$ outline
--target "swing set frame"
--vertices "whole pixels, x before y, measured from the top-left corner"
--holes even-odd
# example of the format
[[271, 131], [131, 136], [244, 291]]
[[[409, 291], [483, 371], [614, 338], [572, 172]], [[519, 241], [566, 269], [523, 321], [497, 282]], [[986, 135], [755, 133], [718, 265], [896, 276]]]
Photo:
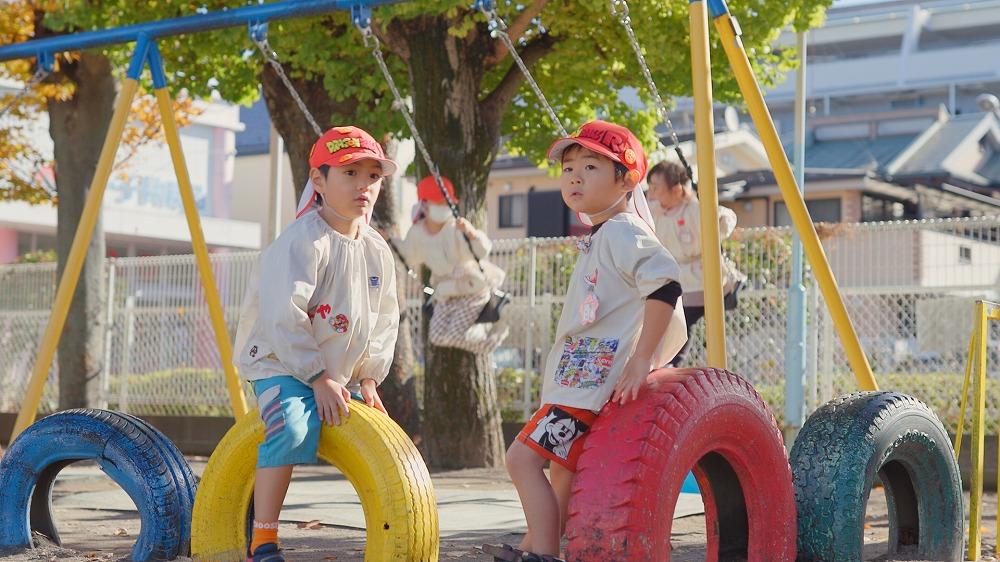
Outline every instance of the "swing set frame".
[[[238, 419], [247, 414], [247, 402], [232, 360], [232, 349], [172, 109], [172, 102], [157, 40], [164, 37], [246, 25], [252, 34], [273, 20], [316, 15], [348, 9], [356, 28], [368, 27], [373, 7], [400, 3], [406, 0], [286, 0], [278, 2], [35, 40], [0, 47], [0, 62], [35, 57], [40, 70], [51, 72], [55, 53], [135, 42], [129, 67], [120, 91], [85, 204], [22, 404], [11, 437], [11, 442], [35, 420], [42, 394], [100, 210], [114, 159], [143, 70], [149, 68], [175, 173], [230, 397], [234, 417]], [[744, 48], [738, 23], [723, 0], [691, 0], [689, 6], [698, 172], [703, 250], [708, 357], [710, 367], [726, 368], [720, 243], [717, 225], [718, 199], [715, 171], [713, 106], [708, 22], [710, 18], [722, 39], [723, 47], [764, 147], [795, 228], [801, 239], [858, 383], [863, 390], [877, 390], [877, 384], [849, 317], [835, 279], [782, 146]], [[475, 6], [482, 11], [494, 11], [494, 0], [477, 0]]]

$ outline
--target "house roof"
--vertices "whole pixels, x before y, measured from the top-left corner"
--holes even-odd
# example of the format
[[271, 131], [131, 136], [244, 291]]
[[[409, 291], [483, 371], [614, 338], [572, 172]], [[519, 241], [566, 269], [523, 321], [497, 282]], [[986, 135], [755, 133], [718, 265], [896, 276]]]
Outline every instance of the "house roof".
[[243, 131], [236, 134], [236, 151], [238, 156], [243, 156], [265, 154], [269, 153], [270, 129], [271, 123], [267, 109], [263, 99], [259, 99], [250, 107], [240, 106], [240, 119], [246, 126]]
[[944, 162], [958, 147], [965, 140], [987, 119], [997, 119], [990, 114], [978, 113], [951, 116], [947, 121], [941, 123], [939, 127], [901, 164], [896, 174], [930, 173], [944, 170]]
[[[900, 155], [917, 138], [918, 134], [901, 134], [873, 138], [814, 141], [806, 147], [806, 168], [841, 169], [858, 169], [875, 171], [883, 169]], [[792, 158], [793, 143], [785, 143], [788, 158]]]

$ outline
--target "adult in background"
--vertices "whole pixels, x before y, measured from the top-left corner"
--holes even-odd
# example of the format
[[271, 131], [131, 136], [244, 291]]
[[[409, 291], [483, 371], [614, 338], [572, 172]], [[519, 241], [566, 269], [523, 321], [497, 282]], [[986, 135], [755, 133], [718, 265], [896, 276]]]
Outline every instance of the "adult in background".
[[[656, 237], [680, 264], [680, 283], [684, 293], [683, 304], [687, 327], [688, 339], [684, 346], [671, 362], [672, 366], [680, 366], [690, 343], [691, 327], [704, 316], [704, 277], [701, 261], [702, 246], [701, 242], [700, 205], [685, 168], [676, 162], [662, 161], [650, 169], [647, 175], [650, 205], [655, 224]], [[731, 262], [723, 259], [722, 280], [727, 310], [736, 307], [735, 295], [746, 278]], [[720, 240], [728, 238], [734, 231], [737, 220], [735, 213], [728, 207], [719, 206]]]

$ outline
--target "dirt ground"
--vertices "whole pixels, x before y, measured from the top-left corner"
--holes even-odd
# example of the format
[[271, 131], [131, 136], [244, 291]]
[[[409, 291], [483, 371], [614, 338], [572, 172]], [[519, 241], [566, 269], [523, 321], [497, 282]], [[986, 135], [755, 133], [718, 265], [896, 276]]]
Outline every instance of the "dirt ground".
[[[139, 529], [139, 521], [136, 512], [57, 507], [55, 512], [58, 528], [62, 536], [62, 548], [41, 540], [38, 548], [29, 551], [0, 553], [0, 558], [12, 562], [51, 562], [58, 561], [89, 562], [126, 560]], [[288, 522], [281, 525], [280, 534], [289, 560], [299, 562], [362, 562], [364, 558], [364, 530], [326, 525], [315, 528], [302, 528], [301, 524]], [[442, 540], [440, 560], [460, 562], [490, 562], [491, 558], [476, 550], [483, 543], [517, 542], [519, 535], [485, 532], [454, 535]], [[672, 535], [674, 562], [699, 562], [704, 560], [705, 542], [704, 517], [692, 516], [675, 520]], [[866, 546], [865, 561], [890, 560], [887, 556], [888, 521], [884, 494], [876, 490], [869, 502], [865, 535]], [[997, 496], [991, 493], [986, 496], [982, 526], [984, 562], [998, 560], [992, 554], [996, 539]], [[116, 484], [102, 477], [83, 480], [57, 481], [54, 493], [54, 499], [70, 494], [103, 490]], [[507, 485], [505, 475], [498, 472], [489, 474], [495, 481], [493, 485]], [[480, 473], [475, 481], [483, 482]]]

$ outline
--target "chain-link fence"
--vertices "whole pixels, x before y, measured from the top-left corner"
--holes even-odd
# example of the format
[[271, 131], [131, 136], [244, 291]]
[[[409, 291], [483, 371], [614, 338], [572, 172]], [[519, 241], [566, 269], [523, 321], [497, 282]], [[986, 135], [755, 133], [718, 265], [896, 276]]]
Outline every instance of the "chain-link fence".
[[[1000, 217], [883, 223], [819, 225], [820, 234], [854, 325], [882, 387], [909, 392], [928, 402], [947, 422], [957, 417], [959, 391], [971, 327], [974, 299], [1000, 297]], [[193, 256], [115, 259], [107, 261], [109, 330], [103, 372], [90, 390], [92, 404], [148, 415], [227, 415], [229, 406], [215, 342]], [[518, 420], [537, 403], [543, 359], [549, 350], [576, 257], [574, 238], [496, 240], [490, 259], [508, 272], [504, 288], [514, 296], [503, 317], [512, 329], [507, 340], [494, 356], [504, 418]], [[740, 293], [738, 308], [725, 316], [729, 368], [751, 379], [780, 418], [783, 406], [785, 326], [791, 254], [790, 230], [781, 228], [740, 229], [724, 245], [726, 253], [748, 277], [747, 287]], [[0, 269], [0, 353], [4, 385], [0, 386], [0, 411], [17, 411], [54, 294], [55, 269], [52, 264], [7, 266]], [[813, 278], [806, 272], [808, 408], [856, 387], [840, 343]], [[245, 288], [256, 259], [256, 253], [214, 254], [212, 260], [230, 332], [234, 331]], [[420, 280], [400, 275], [406, 284], [407, 303], [404, 313], [419, 320], [422, 300]], [[704, 362], [703, 321], [694, 328], [688, 360], [692, 365]], [[990, 346], [992, 374], [1000, 363], [1000, 326], [994, 323]], [[55, 366], [43, 399], [43, 411], [56, 408]], [[422, 363], [421, 322], [410, 322], [418, 366]]]

